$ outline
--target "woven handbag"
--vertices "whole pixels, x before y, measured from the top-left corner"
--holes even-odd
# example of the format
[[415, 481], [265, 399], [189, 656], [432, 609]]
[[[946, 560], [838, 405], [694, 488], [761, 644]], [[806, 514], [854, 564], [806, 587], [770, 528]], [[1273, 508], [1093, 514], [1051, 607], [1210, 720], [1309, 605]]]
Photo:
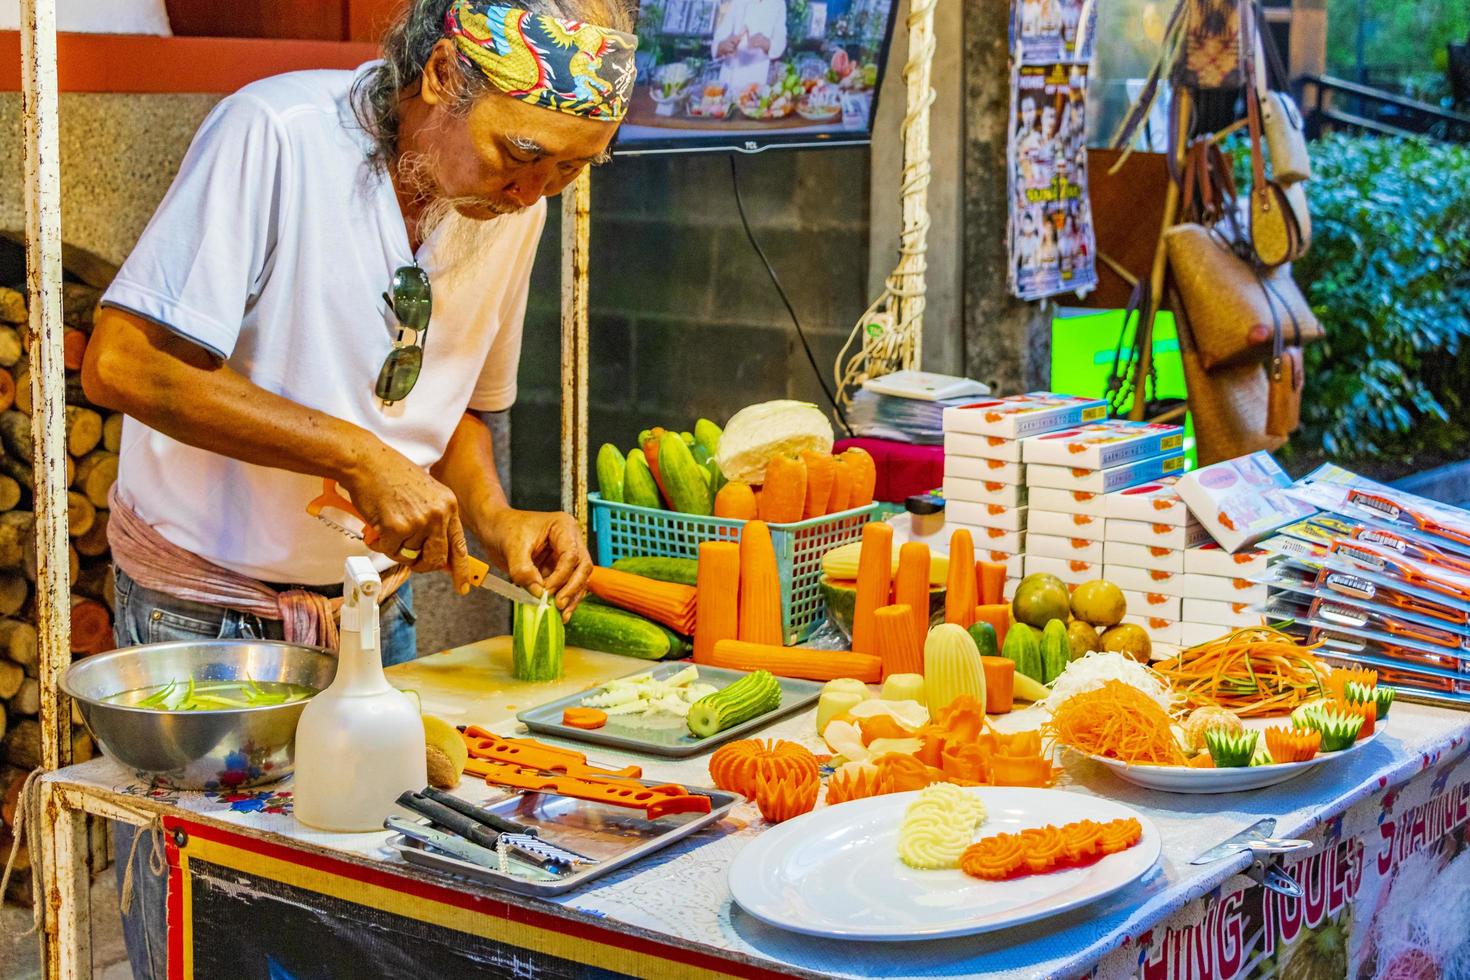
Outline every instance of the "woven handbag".
[[1273, 451], [1285, 443], [1285, 437], [1267, 433], [1270, 380], [1262, 364], [1254, 362], [1207, 370], [1203, 367], [1194, 344], [1189, 318], [1176, 303], [1176, 320], [1187, 389], [1189, 410], [1193, 419], [1198, 464], [1203, 466], [1262, 450]]
[[1272, 354], [1279, 335], [1287, 345], [1298, 347], [1323, 338], [1322, 327], [1290, 273], [1290, 265], [1259, 270], [1235, 253], [1218, 224], [1210, 229], [1198, 224], [1184, 224], [1171, 227], [1164, 235], [1169, 265], [1182, 308], [1190, 318], [1201, 367], [1206, 370], [1247, 362], [1259, 363]]

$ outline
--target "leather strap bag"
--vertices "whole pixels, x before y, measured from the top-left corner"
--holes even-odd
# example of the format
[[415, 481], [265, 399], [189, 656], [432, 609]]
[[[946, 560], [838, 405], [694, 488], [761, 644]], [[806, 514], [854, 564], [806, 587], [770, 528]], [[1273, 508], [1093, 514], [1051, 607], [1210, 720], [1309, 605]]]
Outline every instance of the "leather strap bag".
[[1202, 466], [1248, 454], [1259, 450], [1274, 451], [1284, 444], [1285, 438], [1267, 433], [1270, 379], [1260, 362], [1251, 362], [1207, 370], [1202, 365], [1194, 340], [1193, 324], [1181, 303], [1174, 304], [1188, 397], [1188, 404], [1194, 425], [1198, 462]]
[[1183, 308], [1191, 320], [1199, 361], [1204, 370], [1243, 363], [1258, 363], [1272, 354], [1278, 335], [1294, 348], [1323, 338], [1321, 326], [1285, 264], [1272, 269], [1258, 269], [1233, 251], [1218, 223], [1213, 229], [1192, 223], [1171, 227], [1165, 234], [1165, 244], [1171, 273]]
[[1311, 179], [1311, 164], [1302, 117], [1290, 95], [1280, 91], [1268, 91], [1259, 98], [1262, 127], [1271, 162], [1273, 180], [1284, 185], [1292, 185]]
[[1304, 367], [1301, 347], [1286, 347], [1279, 357], [1273, 359], [1274, 374], [1268, 367], [1268, 401], [1265, 431], [1267, 436], [1284, 438], [1296, 431], [1300, 423], [1300, 414], [1304, 377]]
[[[1245, 94], [1251, 157], [1252, 183], [1249, 199], [1250, 242], [1257, 262], [1265, 267], [1274, 267], [1301, 257], [1306, 252], [1305, 241], [1295, 211], [1283, 185], [1267, 178], [1261, 127], [1261, 111], [1255, 60], [1251, 54], [1258, 43], [1249, 28], [1248, 0], [1242, 0], [1240, 13], [1242, 54], [1247, 64]], [[1297, 203], [1305, 214], [1307, 201], [1303, 191]]]

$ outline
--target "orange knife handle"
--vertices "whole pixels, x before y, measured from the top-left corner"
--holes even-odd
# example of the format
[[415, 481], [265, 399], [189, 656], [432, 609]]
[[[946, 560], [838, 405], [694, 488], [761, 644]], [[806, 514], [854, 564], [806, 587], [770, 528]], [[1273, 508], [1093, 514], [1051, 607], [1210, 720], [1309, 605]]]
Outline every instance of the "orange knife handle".
[[490, 572], [490, 566], [485, 562], [469, 554], [467, 558], [470, 570], [469, 583], [475, 587], [480, 587]]

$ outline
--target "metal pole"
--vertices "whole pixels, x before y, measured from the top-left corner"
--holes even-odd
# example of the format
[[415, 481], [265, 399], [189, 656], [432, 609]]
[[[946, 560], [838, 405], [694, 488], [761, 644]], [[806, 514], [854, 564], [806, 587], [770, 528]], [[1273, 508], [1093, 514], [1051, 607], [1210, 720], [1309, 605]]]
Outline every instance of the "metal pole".
[[561, 283], [562, 294], [561, 313], [561, 501], [563, 510], [575, 516], [584, 534], [587, 528], [588, 455], [587, 449], [590, 220], [590, 170], [584, 170], [576, 181], [562, 192], [561, 254], [562, 258]]

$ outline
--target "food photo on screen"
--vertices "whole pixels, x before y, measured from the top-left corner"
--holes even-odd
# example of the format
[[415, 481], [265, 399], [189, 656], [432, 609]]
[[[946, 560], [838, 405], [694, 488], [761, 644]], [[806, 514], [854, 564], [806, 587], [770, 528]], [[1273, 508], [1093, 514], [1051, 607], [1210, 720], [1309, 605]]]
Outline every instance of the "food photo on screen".
[[639, 14], [638, 82], [616, 146], [619, 152], [706, 149], [758, 150], [774, 145], [866, 142], [869, 137], [878, 88], [882, 80], [893, 23], [893, 0], [643, 0]]

